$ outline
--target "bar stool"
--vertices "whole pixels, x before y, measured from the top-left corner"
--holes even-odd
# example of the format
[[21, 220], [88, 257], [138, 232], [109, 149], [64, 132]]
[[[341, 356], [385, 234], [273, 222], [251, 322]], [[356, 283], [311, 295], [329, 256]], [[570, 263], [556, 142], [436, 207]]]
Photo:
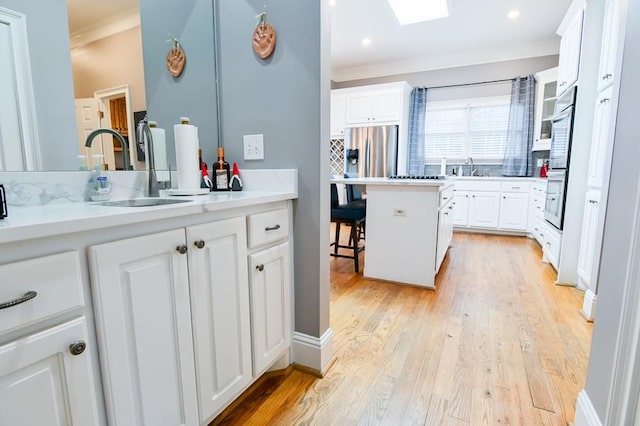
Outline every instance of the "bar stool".
[[[345, 184], [345, 188], [347, 203], [354, 206], [366, 208], [366, 199], [362, 197], [362, 193], [355, 185], [351, 184]], [[366, 231], [366, 224], [364, 221], [358, 228], [359, 235], [360, 239], [365, 239]], [[354, 178], [358, 177], [357, 174], [349, 173], [345, 173], [344, 176], [346, 178]]]
[[[335, 240], [329, 245], [334, 247], [333, 253], [330, 253], [331, 256], [352, 259], [354, 260], [355, 273], [359, 273], [359, 255], [366, 247], [359, 247], [360, 237], [360, 228], [364, 225], [366, 218], [366, 208], [363, 204], [357, 205], [352, 203], [348, 203], [344, 205], [339, 205], [337, 188], [335, 184], [331, 184], [331, 221], [336, 225]], [[341, 224], [345, 224], [351, 226], [349, 245], [341, 245], [339, 242]], [[339, 248], [354, 250], [352, 256], [338, 253]]]

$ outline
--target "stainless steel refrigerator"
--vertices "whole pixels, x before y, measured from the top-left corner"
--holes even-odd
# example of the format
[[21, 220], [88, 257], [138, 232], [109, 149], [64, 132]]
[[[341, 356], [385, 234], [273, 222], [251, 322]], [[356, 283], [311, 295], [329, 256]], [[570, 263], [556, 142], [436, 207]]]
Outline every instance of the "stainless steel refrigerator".
[[385, 177], [397, 174], [398, 136], [398, 126], [393, 125], [389, 126], [381, 126], [345, 129], [345, 172], [351, 177]]

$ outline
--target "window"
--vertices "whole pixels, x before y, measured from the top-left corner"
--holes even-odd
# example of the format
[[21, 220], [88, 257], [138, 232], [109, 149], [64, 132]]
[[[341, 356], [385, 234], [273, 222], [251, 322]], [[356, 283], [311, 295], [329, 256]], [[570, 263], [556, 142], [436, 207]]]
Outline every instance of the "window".
[[429, 102], [427, 106], [425, 128], [425, 163], [439, 163], [443, 156], [451, 160], [463, 160], [470, 156], [475, 160], [482, 160], [486, 163], [501, 163], [504, 155], [509, 115], [510, 99], [507, 95], [503, 97], [470, 99], [441, 102]]

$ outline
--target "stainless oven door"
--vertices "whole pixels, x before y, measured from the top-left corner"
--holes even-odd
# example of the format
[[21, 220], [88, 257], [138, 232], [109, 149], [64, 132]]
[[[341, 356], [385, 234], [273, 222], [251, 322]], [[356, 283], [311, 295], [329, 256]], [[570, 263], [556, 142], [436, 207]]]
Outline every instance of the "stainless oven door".
[[545, 219], [555, 227], [561, 231], [563, 228], [564, 208], [565, 202], [566, 175], [565, 169], [560, 171], [550, 171], [547, 175], [547, 191], [545, 207]]
[[573, 108], [572, 105], [563, 111], [555, 115], [552, 122], [552, 135], [549, 159], [549, 167], [552, 169], [564, 169], [568, 168], [569, 157], [570, 153], [570, 147], [572, 130]]

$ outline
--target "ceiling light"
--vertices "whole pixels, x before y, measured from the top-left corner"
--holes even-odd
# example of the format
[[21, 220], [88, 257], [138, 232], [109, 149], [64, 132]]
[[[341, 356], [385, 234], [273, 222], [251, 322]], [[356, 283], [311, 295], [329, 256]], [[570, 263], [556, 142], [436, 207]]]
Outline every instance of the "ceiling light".
[[515, 19], [519, 17], [521, 13], [519, 10], [513, 10], [508, 13], [508, 18], [511, 19]]
[[447, 0], [387, 0], [395, 15], [401, 25], [405, 25], [431, 20], [437, 19], [449, 16]]
[[329, 0], [329, 5], [331, 6], [335, 6], [336, 4], [336, 0]]
[[363, 38], [362, 40], [362, 44], [366, 46], [371, 44], [372, 40], [369, 38]]

